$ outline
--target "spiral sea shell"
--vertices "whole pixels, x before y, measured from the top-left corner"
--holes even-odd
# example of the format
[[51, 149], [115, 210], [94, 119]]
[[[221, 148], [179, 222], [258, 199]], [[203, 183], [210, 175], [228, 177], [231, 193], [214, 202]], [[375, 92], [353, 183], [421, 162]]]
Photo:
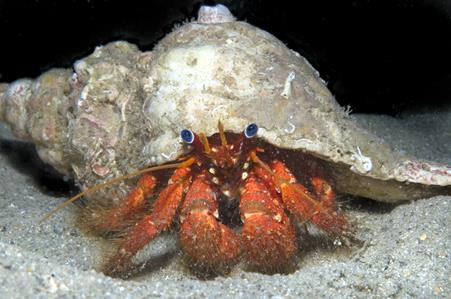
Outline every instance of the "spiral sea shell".
[[[274, 36], [245, 22], [237, 21], [223, 5], [212, 7], [202, 7], [197, 20], [183, 25], [162, 39], [151, 52], [142, 52], [135, 46], [122, 40], [96, 48], [93, 54], [76, 62], [73, 69], [53, 69], [34, 79], [22, 79], [9, 84], [0, 84], [0, 120], [8, 123], [17, 137], [34, 143], [41, 158], [62, 173], [73, 177], [82, 189], [140, 168], [176, 159], [183, 151], [178, 135], [181, 129], [190, 128], [208, 135], [215, 132], [218, 120], [222, 120], [228, 130], [239, 132], [251, 121], [260, 125], [259, 136], [275, 146], [308, 154], [323, 161], [338, 191], [384, 201], [396, 201], [450, 192], [451, 168], [447, 165], [418, 160], [393, 149], [389, 144], [364, 129], [337, 103], [316, 70], [299, 54], [289, 49]], [[125, 192], [128, 186], [124, 182], [120, 187], [106, 192]]]

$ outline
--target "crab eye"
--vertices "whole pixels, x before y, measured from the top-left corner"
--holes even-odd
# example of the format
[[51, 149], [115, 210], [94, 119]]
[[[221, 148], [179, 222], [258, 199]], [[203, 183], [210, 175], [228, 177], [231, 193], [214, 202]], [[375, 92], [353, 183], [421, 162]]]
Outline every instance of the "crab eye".
[[194, 134], [191, 130], [187, 129], [185, 129], [181, 131], [181, 137], [184, 142], [189, 144], [193, 143], [194, 139]]
[[247, 138], [251, 138], [255, 136], [257, 134], [258, 130], [258, 126], [254, 123], [253, 123], [249, 125], [248, 125], [244, 131], [244, 133]]

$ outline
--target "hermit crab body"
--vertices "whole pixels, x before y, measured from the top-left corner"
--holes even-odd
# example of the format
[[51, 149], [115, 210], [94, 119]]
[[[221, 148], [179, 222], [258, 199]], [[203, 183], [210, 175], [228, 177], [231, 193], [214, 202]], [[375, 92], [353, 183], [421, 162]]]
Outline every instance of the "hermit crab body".
[[[179, 214], [179, 233], [182, 250], [195, 268], [220, 269], [226, 269], [238, 261], [241, 255], [250, 267], [263, 271], [283, 270], [291, 265], [298, 250], [295, 228], [286, 211], [302, 224], [311, 223], [324, 231], [330, 236], [343, 237], [348, 233], [346, 217], [335, 206], [333, 188], [321, 177], [311, 177], [312, 193], [300, 183], [282, 161], [274, 159], [266, 162], [258, 157], [265, 152], [252, 139], [257, 133], [257, 125], [253, 124], [247, 126], [243, 133], [234, 137], [232, 144], [227, 141], [233, 134], [226, 135], [221, 123], [218, 124], [219, 133], [209, 138], [185, 129], [181, 135], [183, 140], [194, 148], [181, 162], [154, 202], [151, 211], [139, 218], [122, 240], [116, 253], [111, 256], [105, 266], [104, 272], [109, 275], [127, 275], [134, 255], [163, 231], [172, 227], [177, 214]], [[126, 198], [117, 206], [103, 213], [97, 221], [97, 231], [113, 231], [141, 212], [147, 197], [154, 191], [156, 179], [152, 174], [146, 174]], [[242, 228], [239, 234], [225, 224], [229, 219], [219, 212], [220, 202], [235, 200], [239, 202], [238, 207]], [[220, 144], [213, 143], [214, 137], [219, 137]]]

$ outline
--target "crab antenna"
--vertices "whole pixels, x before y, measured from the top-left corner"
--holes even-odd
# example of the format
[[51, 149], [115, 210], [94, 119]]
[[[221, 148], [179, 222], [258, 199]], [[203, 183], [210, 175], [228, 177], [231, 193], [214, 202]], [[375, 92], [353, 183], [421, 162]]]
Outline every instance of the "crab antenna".
[[227, 145], [227, 139], [225, 138], [224, 127], [224, 126], [220, 120], [218, 120], [218, 126], [219, 134], [219, 138], [221, 138], [221, 145]]
[[211, 148], [210, 148], [208, 139], [204, 133], [200, 133], [200, 138], [204, 146], [204, 152], [207, 153], [207, 154], [211, 152]]
[[67, 200], [53, 209], [42, 218], [39, 220], [38, 224], [41, 224], [48, 219], [54, 214], [58, 211], [72, 203], [83, 196], [104, 188], [116, 183], [127, 179], [133, 177], [137, 176], [144, 173], [160, 170], [167, 169], [182, 167], [187, 163], [183, 162], [163, 165], [151, 167], [136, 171], [123, 176], [117, 177], [103, 183], [99, 184], [87, 189], [84, 191], [79, 193], [73, 197]]
[[219, 119], [218, 123], [219, 137], [220, 135], [221, 145], [223, 145], [223, 146], [227, 145], [227, 142], [226, 137], [224, 131], [224, 127], [221, 121]]
[[267, 171], [274, 176], [275, 176], [275, 174], [270, 167], [257, 156], [256, 151], [252, 151], [250, 154], [250, 157], [252, 161], [259, 164]]

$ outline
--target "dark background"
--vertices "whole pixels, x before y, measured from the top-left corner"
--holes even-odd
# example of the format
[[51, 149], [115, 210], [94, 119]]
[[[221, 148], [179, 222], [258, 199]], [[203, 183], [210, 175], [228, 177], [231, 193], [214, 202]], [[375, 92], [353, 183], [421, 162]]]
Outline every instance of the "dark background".
[[91, 53], [96, 46], [115, 40], [124, 39], [136, 44], [143, 50], [149, 50], [178, 23], [194, 17], [201, 4], [225, 3], [239, 20], [245, 20], [273, 34], [309, 60], [327, 82], [329, 87], [342, 105], [350, 105], [354, 112], [397, 114], [413, 106], [429, 105], [438, 107], [451, 101], [451, 0], [353, 0], [267, 1], [258, 0], [214, 1], [173, 0], [137, 1], [111, 1], [107, 0], [75, 1], [71, 0], [35, 1], [0, 0], [0, 81], [9, 82], [22, 77], [35, 77], [51, 67], [70, 67], [74, 61]]

